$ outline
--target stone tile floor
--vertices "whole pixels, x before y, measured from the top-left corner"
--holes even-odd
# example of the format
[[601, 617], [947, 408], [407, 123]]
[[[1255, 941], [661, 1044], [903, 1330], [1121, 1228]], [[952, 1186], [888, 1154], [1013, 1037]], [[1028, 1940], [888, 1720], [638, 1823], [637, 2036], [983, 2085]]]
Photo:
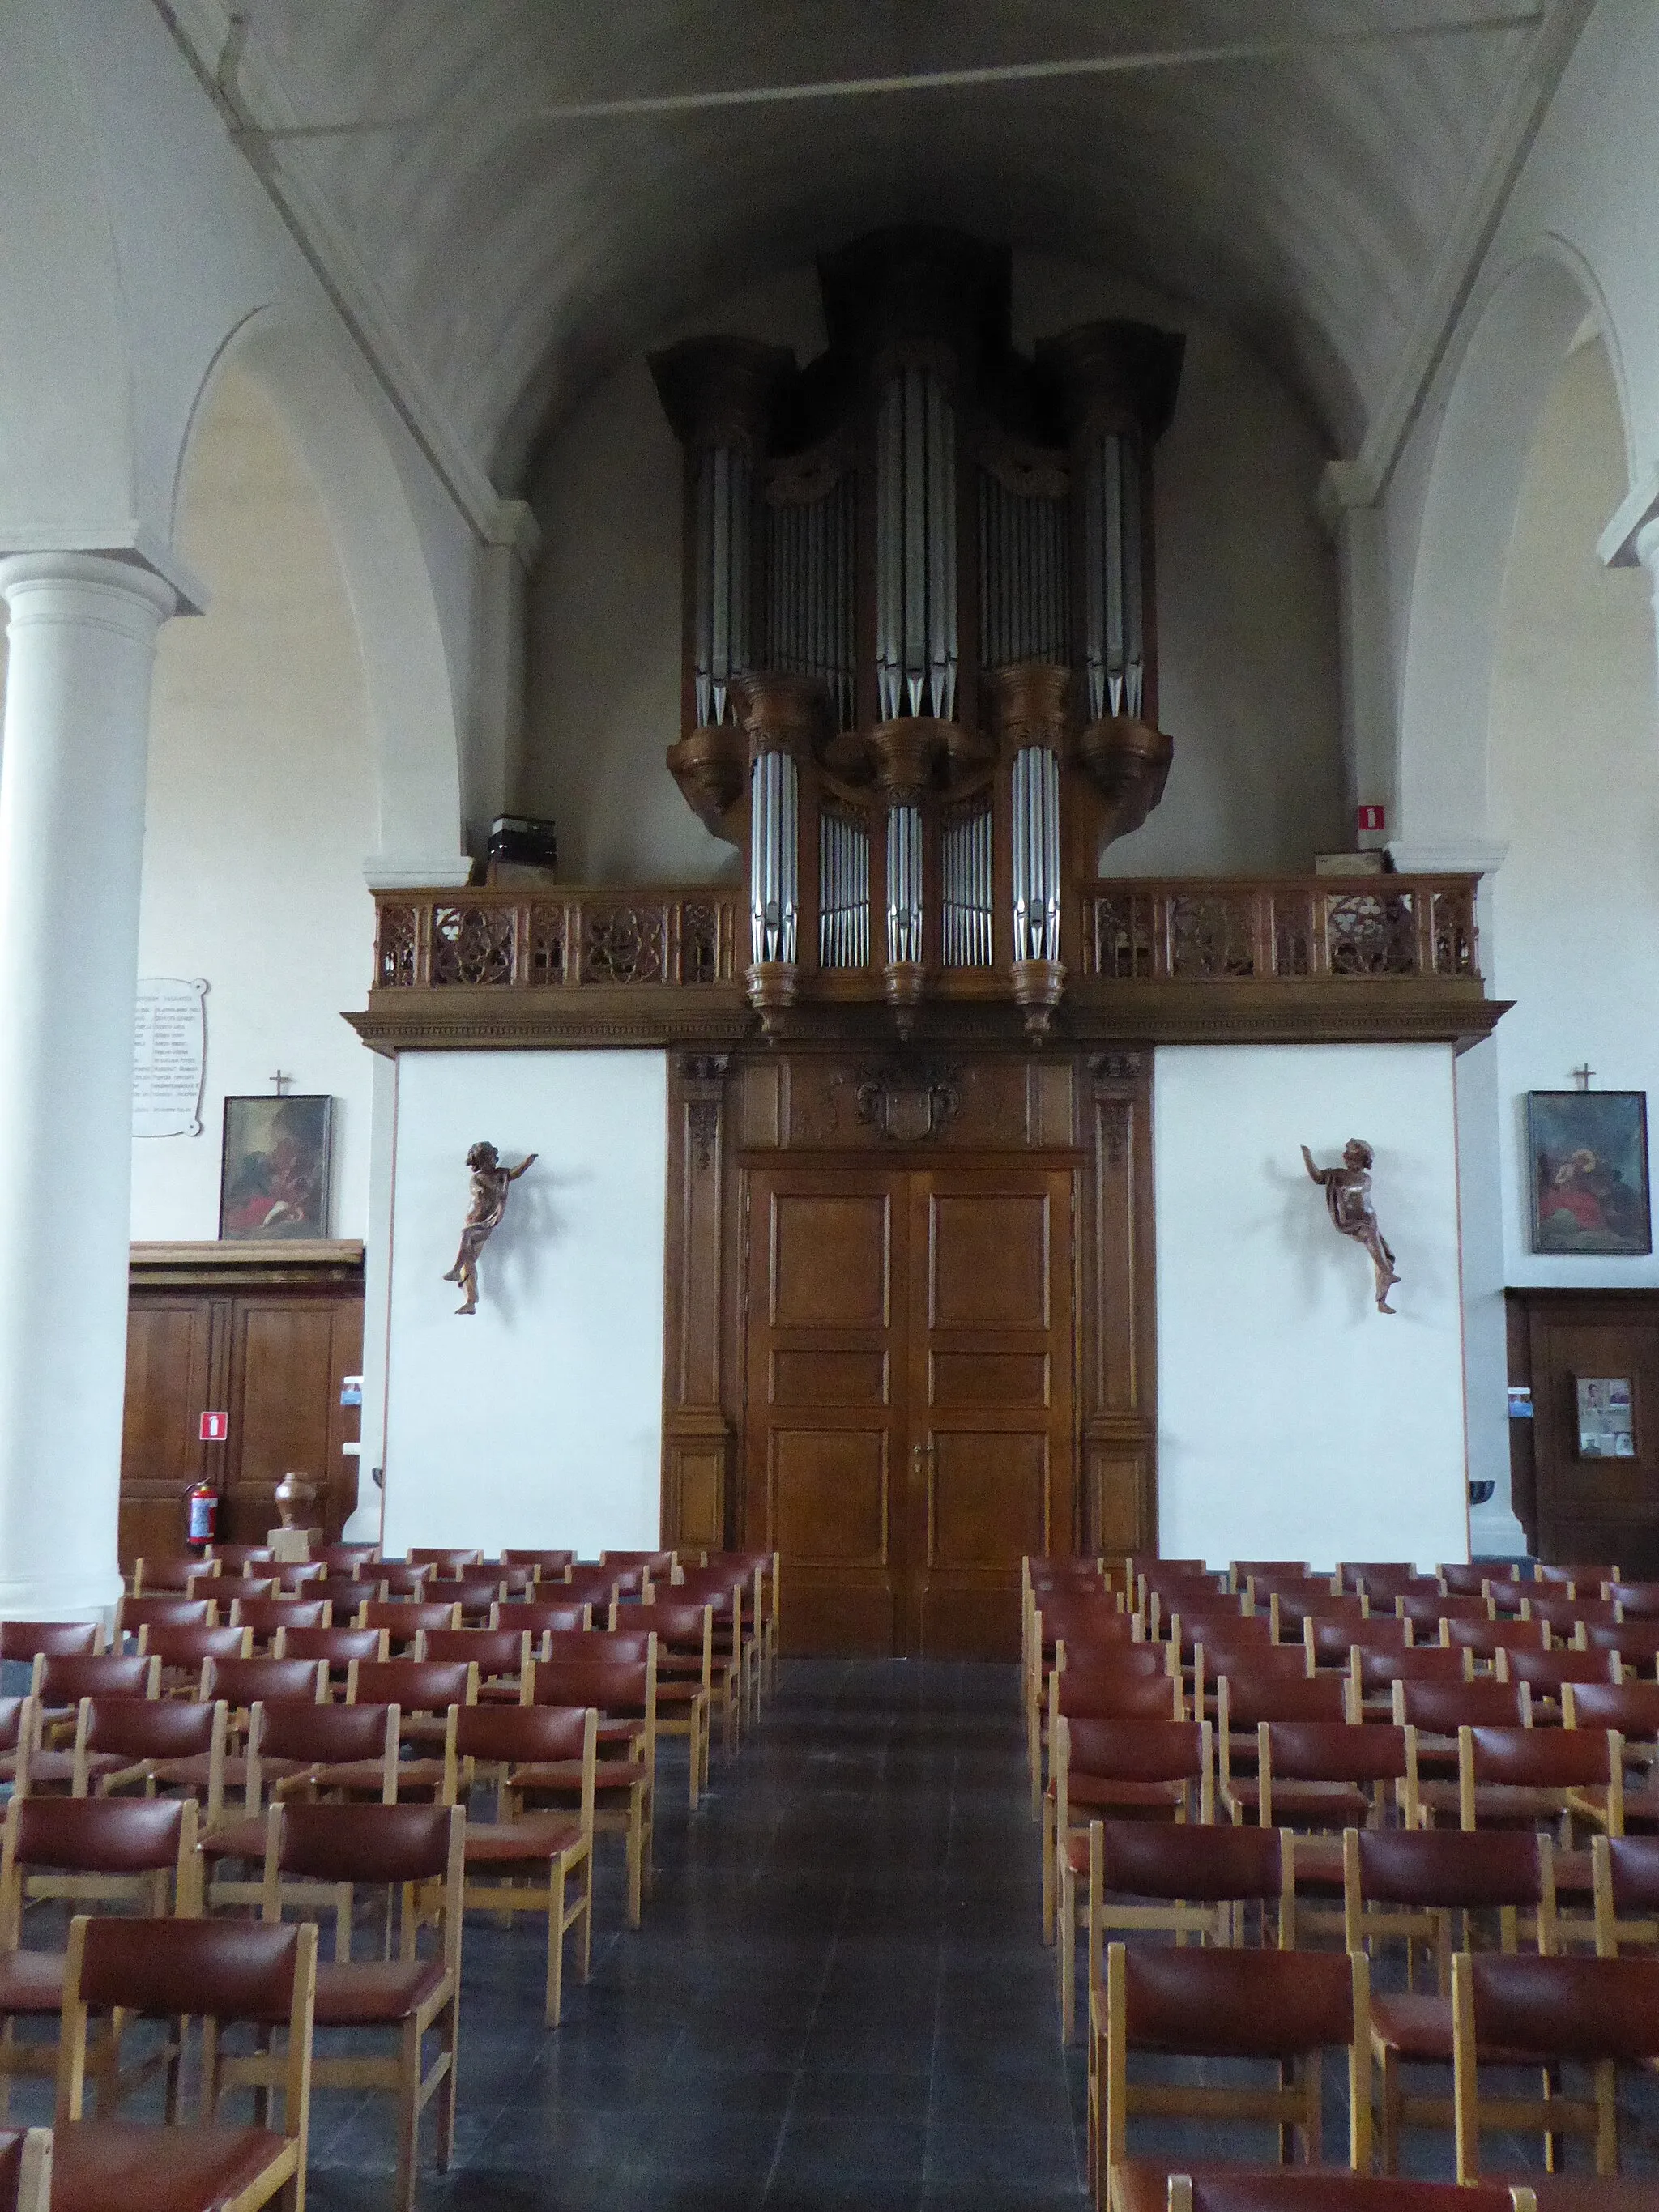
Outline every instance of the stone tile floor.
[[[713, 1791], [695, 1819], [685, 1810], [683, 1753], [663, 1753], [655, 1891], [640, 1932], [622, 1932], [619, 1854], [604, 1845], [593, 1977], [586, 1989], [568, 1981], [564, 2025], [550, 2033], [540, 2019], [544, 1954], [530, 1922], [510, 1936], [476, 1917], [466, 1929], [458, 2145], [448, 2176], [422, 2165], [418, 2203], [476, 2212], [827, 2212], [842, 2206], [864, 2212], [1075, 2212], [1086, 2203], [1083, 2058], [1060, 2047], [1051, 1954], [1040, 1944], [1037, 1834], [1030, 1820], [1014, 1669], [946, 1663], [796, 1662], [786, 1667], [775, 1705], [734, 1765], [715, 1759]], [[389, 2203], [391, 2132], [386, 2100], [321, 2092], [314, 2099], [309, 2212], [367, 2212]], [[1638, 2085], [1626, 2132], [1627, 2165], [1659, 2175], [1659, 2098]], [[1327, 2154], [1337, 2157], [1346, 2136], [1341, 2067], [1327, 2064]], [[1139, 2126], [1136, 2149], [1217, 2153], [1216, 2138]], [[1410, 2141], [1412, 2171], [1449, 2174], [1449, 2138], [1423, 2132]], [[29, 2084], [15, 2099], [19, 2116], [46, 2118], [50, 2097]], [[1492, 2160], [1525, 2163], [1528, 2147], [1491, 2142]], [[1254, 2131], [1240, 2154], [1272, 2157], [1265, 2131]]]

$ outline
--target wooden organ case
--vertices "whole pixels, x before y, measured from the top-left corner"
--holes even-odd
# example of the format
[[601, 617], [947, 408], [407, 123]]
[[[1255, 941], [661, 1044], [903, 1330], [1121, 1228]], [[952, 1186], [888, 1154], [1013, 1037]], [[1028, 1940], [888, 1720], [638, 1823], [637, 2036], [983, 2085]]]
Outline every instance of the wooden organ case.
[[668, 763], [698, 817], [747, 855], [750, 896], [749, 994], [769, 1034], [787, 1032], [789, 1008], [884, 1000], [908, 1036], [923, 1000], [1016, 1003], [1032, 1036], [1044, 1032], [1062, 995], [1080, 884], [1096, 876], [1103, 848], [1141, 823], [1162, 795], [1173, 747], [1158, 728], [1152, 490], [1152, 451], [1174, 409], [1183, 340], [1138, 323], [1098, 322], [1054, 336], [1025, 358], [1010, 341], [1009, 255], [952, 233], [907, 228], [861, 239], [820, 264], [829, 349], [804, 369], [782, 351], [732, 337], [690, 339], [651, 357], [659, 392], [685, 453], [684, 728]]
[[673, 1115], [664, 1540], [738, 1539], [783, 1550], [792, 1648], [1012, 1655], [1022, 1551], [1141, 1547], [1154, 1540], [1149, 1054], [1088, 1052], [1058, 1021], [1102, 848], [1140, 823], [1162, 795], [1173, 748], [1158, 727], [1152, 452], [1174, 408], [1183, 342], [1137, 323], [1098, 323], [1056, 336], [1024, 357], [1011, 343], [1009, 255], [956, 234], [908, 228], [861, 239], [819, 264], [829, 346], [812, 363], [739, 337], [691, 338], [650, 363], [685, 457], [683, 725], [667, 763], [698, 817], [746, 857], [748, 994], [763, 1042], [678, 1063]]

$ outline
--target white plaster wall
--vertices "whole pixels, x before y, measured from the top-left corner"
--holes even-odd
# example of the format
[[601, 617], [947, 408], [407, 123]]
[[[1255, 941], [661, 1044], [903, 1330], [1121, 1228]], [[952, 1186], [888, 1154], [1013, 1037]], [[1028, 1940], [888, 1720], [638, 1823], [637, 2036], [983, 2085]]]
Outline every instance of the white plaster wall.
[[[1313, 853], [1343, 842], [1334, 566], [1313, 506], [1325, 448], [1299, 403], [1240, 339], [1181, 303], [1100, 273], [1042, 256], [1014, 257], [1014, 335], [1018, 344], [1101, 315], [1134, 314], [1188, 334], [1181, 399], [1157, 459], [1161, 723], [1176, 738], [1176, 761], [1164, 803], [1139, 833], [1109, 848], [1106, 864], [1113, 874], [1306, 870]], [[735, 855], [696, 822], [662, 764], [679, 731], [682, 458], [640, 355], [617, 370], [562, 427], [544, 455], [532, 500], [547, 544], [531, 590], [526, 804], [557, 818], [562, 872], [572, 880], [699, 879], [735, 868]], [[811, 272], [797, 269], [732, 299], [715, 301], [660, 334], [659, 344], [697, 331], [731, 331], [793, 347], [803, 362], [823, 349], [823, 327]]]
[[[574, 1546], [582, 1553], [654, 1546], [659, 1524], [667, 1064], [662, 1054], [641, 1052], [410, 1054], [398, 1060], [386, 1428], [385, 1527], [386, 1545]], [[458, 1317], [459, 1291], [441, 1279], [453, 1263], [467, 1199], [466, 1150], [486, 1135], [510, 1164], [532, 1151], [538, 1160], [513, 1190], [506, 1218], [483, 1254], [479, 1311]]]
[[[1154, 1139], [1158, 1247], [1160, 1547], [1171, 1556], [1304, 1558], [1317, 1565], [1343, 1559], [1462, 1559], [1468, 1550], [1453, 1054], [1440, 1046], [1170, 1047], [1155, 1054]], [[1322, 1194], [1309, 1181], [1297, 1148], [1306, 1141], [1320, 1164], [1333, 1164], [1355, 1134], [1376, 1147], [1375, 1202], [1401, 1275], [1392, 1317], [1376, 1312], [1368, 1258], [1330, 1226]]]
[[133, 1140], [132, 1236], [139, 1239], [199, 1239], [216, 1237], [222, 1103], [226, 1094], [269, 1093], [272, 1070], [289, 1072], [297, 1090], [335, 1097], [332, 1234], [361, 1238], [367, 1229], [372, 1058], [340, 1016], [363, 1001], [372, 965], [373, 903], [362, 883], [362, 857], [375, 845], [375, 782], [362, 664], [351, 613], [321, 501], [276, 406], [252, 378], [232, 367], [222, 374], [193, 441], [182, 502], [181, 549], [213, 592], [206, 616], [167, 624], [160, 640], [153, 698], [140, 945], [140, 975], [207, 978], [207, 1054], [201, 1136]]
[[1623, 489], [1624, 450], [1618, 398], [1604, 348], [1593, 341], [1570, 355], [1541, 414], [1525, 472], [1499, 610], [1491, 720], [1491, 762], [1496, 825], [1509, 850], [1492, 886], [1492, 988], [1516, 1003], [1495, 1032], [1505, 1275], [1511, 1283], [1628, 1286], [1659, 1283], [1659, 1257], [1549, 1256], [1530, 1251], [1524, 1120], [1527, 1091], [1572, 1089], [1575, 1066], [1591, 1066], [1595, 1088], [1659, 1092], [1659, 701], [1656, 699], [1653, 622], [1643, 571], [1605, 569], [1596, 555], [1596, 537]]

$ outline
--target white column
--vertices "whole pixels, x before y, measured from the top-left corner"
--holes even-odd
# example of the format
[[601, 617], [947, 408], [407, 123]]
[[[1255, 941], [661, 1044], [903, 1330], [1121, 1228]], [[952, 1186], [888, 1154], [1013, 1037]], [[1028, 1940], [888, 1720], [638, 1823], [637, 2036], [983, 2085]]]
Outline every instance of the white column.
[[173, 588], [149, 568], [110, 556], [56, 553], [0, 559], [0, 594], [9, 607], [9, 662], [0, 766], [0, 1617], [76, 1617], [112, 1604], [119, 1590], [116, 1543], [125, 1375], [130, 1206], [131, 1061], [151, 679], [157, 629], [179, 604]]

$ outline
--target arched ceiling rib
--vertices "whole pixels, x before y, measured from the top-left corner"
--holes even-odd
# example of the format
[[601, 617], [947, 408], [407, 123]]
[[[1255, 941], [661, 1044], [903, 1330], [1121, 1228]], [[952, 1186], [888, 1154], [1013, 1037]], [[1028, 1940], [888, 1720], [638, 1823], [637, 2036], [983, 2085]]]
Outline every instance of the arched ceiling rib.
[[[702, 300], [885, 222], [925, 217], [1123, 271], [1192, 299], [1247, 333], [1308, 397], [1337, 451], [1357, 449], [1384, 401], [1506, 100], [1523, 80], [1548, 17], [1576, 0], [823, 0], [785, 10], [770, 0], [630, 0], [586, 9], [531, 0], [258, 0], [249, 33], [300, 130], [267, 141], [264, 162], [298, 175], [371, 276], [391, 321], [462, 438], [504, 491], [517, 489], [530, 447], [605, 370]], [[1272, 51], [1102, 73], [640, 114], [550, 115], [580, 103], [1254, 43]]]

